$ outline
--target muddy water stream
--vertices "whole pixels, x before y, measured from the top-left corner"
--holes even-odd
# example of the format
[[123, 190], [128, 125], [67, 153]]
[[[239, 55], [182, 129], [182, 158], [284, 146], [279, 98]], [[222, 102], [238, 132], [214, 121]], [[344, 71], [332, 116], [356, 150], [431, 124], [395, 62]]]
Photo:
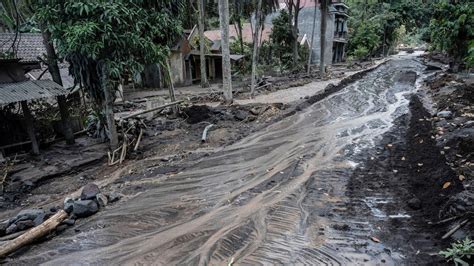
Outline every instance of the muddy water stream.
[[[306, 109], [236, 143], [213, 153], [173, 176], [157, 176], [138, 181], [144, 189], [133, 197], [110, 206], [77, 226], [80, 232], [69, 230], [49, 241], [35, 246], [16, 258], [17, 263], [44, 263], [52, 265], [73, 264], [183, 264], [201, 264], [224, 265], [232, 261], [236, 264], [328, 264], [332, 265], [378, 263], [396, 264], [404, 261], [405, 255], [400, 252], [384, 252], [390, 246], [370, 241], [369, 237], [377, 231], [371, 221], [375, 219], [387, 219], [391, 215], [404, 218], [405, 213], [384, 213], [376, 208], [377, 204], [394, 200], [388, 195], [384, 198], [367, 198], [359, 200], [373, 209], [373, 217], [361, 215], [344, 216], [348, 200], [345, 187], [354, 168], [359, 166], [362, 152], [375, 146], [381, 135], [389, 130], [397, 117], [408, 112], [408, 95], [415, 91], [414, 73], [424, 68], [411, 57], [394, 58], [370, 73], [364, 78]], [[331, 226], [342, 222], [350, 224], [352, 231], [336, 230]]]

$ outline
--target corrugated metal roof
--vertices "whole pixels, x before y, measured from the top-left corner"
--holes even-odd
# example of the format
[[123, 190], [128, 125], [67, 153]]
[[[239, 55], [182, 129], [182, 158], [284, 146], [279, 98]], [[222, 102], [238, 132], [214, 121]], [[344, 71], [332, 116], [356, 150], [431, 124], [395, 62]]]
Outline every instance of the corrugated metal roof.
[[29, 80], [24, 82], [10, 83], [0, 84], [0, 105], [5, 105], [10, 103], [33, 100], [35, 99], [48, 98], [68, 94], [68, 90], [65, 89], [58, 84], [52, 81], [48, 80]]

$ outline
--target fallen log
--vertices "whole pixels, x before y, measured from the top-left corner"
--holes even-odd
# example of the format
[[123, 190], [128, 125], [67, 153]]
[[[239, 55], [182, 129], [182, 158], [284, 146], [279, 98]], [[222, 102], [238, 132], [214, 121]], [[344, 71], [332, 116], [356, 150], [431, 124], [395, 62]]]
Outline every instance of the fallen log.
[[34, 241], [39, 239], [45, 236], [57, 227], [61, 222], [65, 220], [68, 216], [67, 211], [61, 210], [55, 214], [43, 223], [38, 226], [31, 229], [15, 239], [10, 241], [4, 245], [0, 246], [0, 257], [5, 257], [14, 252], [20, 248], [33, 242]]
[[183, 100], [179, 100], [181, 101], [177, 101], [173, 102], [163, 105], [157, 107], [142, 111], [132, 114], [126, 116], [120, 119], [126, 120], [124, 119], [127, 119], [132, 118], [143, 114], [155, 111], [171, 106], [178, 104], [183, 102]]

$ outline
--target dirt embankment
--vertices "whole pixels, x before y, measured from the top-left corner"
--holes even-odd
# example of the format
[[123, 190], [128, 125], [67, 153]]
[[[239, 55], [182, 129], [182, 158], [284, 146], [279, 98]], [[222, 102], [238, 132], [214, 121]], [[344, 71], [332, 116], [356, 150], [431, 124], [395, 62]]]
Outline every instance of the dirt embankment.
[[433, 109], [434, 116], [432, 120], [433, 129], [432, 134], [437, 145], [441, 150], [440, 152], [445, 160], [445, 164], [456, 174], [456, 180], [463, 184], [464, 190], [458, 193], [442, 204], [442, 208], [441, 217], [465, 216], [469, 213], [474, 213], [474, 106], [474, 81], [472, 77], [468, 76], [443, 73], [437, 73], [427, 81], [428, 93], [433, 102], [434, 111]]
[[436, 254], [449, 244], [451, 240], [441, 240], [442, 235], [449, 230], [448, 224], [432, 225], [428, 223], [439, 221], [442, 214], [441, 206], [454, 195], [463, 191], [463, 185], [458, 179], [456, 173], [447, 165], [441, 151], [432, 135], [431, 115], [424, 107], [419, 97], [415, 95], [410, 98], [410, 113], [402, 116], [396, 120], [392, 129], [384, 135], [377, 148], [363, 153], [367, 157], [363, 167], [358, 168], [352, 175], [348, 185], [348, 196], [352, 199], [348, 209], [355, 216], [360, 216], [364, 212], [377, 229], [375, 233], [376, 238], [391, 247], [385, 252], [404, 254], [411, 263], [418, 264], [438, 264], [444, 260]]

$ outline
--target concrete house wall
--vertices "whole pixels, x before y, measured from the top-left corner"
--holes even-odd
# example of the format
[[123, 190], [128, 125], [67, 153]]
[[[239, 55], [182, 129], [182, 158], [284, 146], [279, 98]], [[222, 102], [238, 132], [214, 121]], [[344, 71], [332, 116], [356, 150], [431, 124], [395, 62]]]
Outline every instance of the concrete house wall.
[[[299, 14], [299, 19], [298, 24], [299, 34], [302, 35], [306, 34], [307, 38], [311, 43], [312, 27], [313, 25], [314, 7], [304, 7]], [[329, 13], [327, 17], [326, 38], [325, 59], [326, 64], [331, 64], [332, 60], [333, 43], [334, 33], [334, 14]], [[316, 16], [315, 26], [314, 43], [312, 50], [312, 64], [317, 64], [320, 62], [320, 58], [321, 44], [320, 40], [321, 24], [321, 13], [319, 7]]]

